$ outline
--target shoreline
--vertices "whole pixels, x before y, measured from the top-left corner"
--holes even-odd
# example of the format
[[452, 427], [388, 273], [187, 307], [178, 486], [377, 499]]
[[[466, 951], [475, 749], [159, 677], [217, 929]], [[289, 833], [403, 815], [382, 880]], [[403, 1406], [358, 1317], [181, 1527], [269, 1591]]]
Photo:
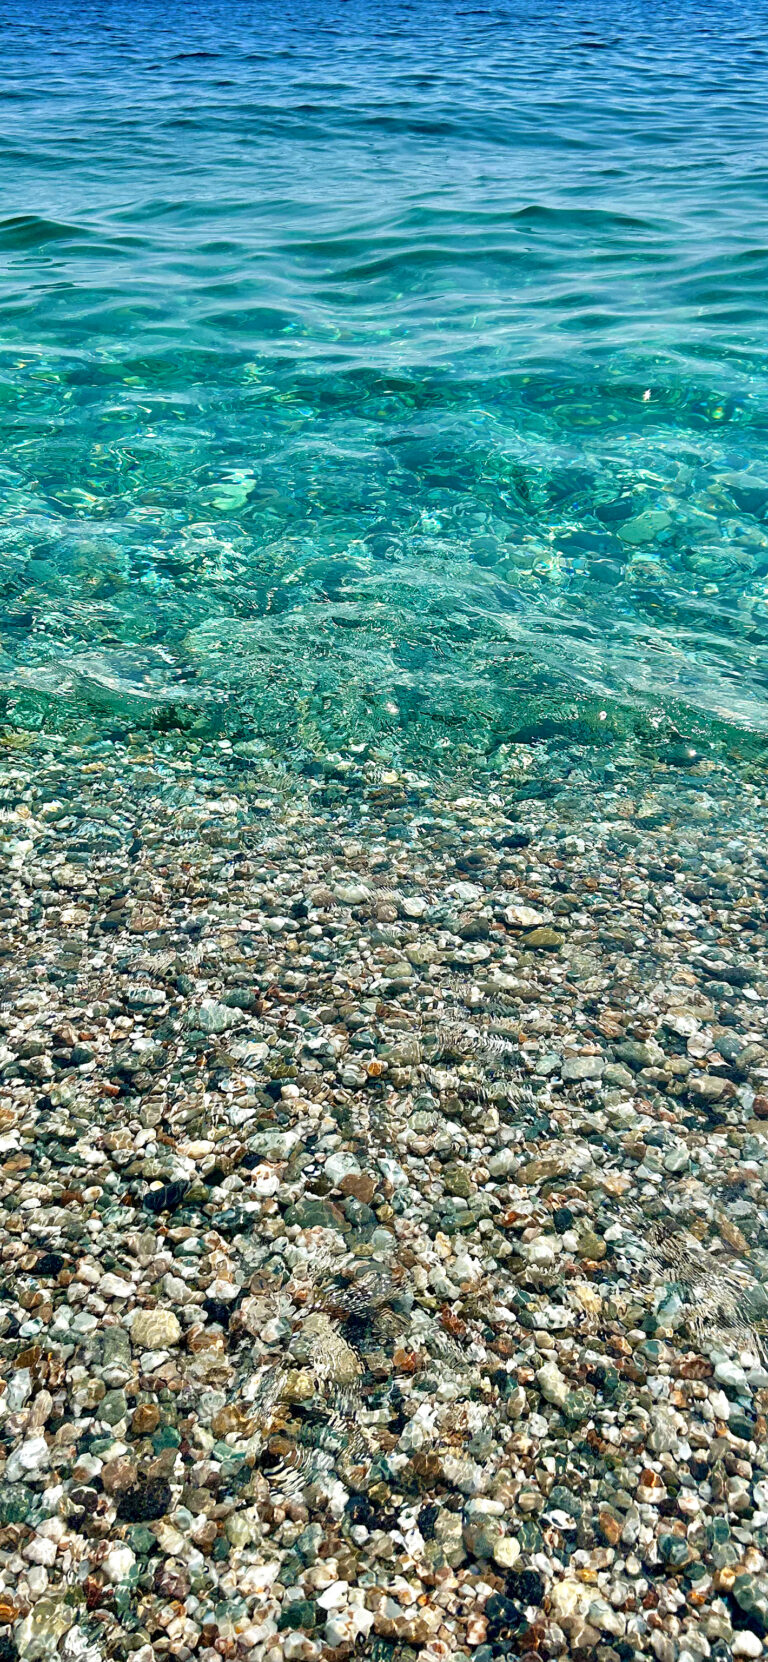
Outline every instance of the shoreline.
[[2, 1434], [0, 1655], [287, 1658], [369, 1656], [389, 1660], [595, 1653], [601, 1661], [762, 1654], [768, 1627], [768, 1376], [760, 1339], [768, 1264], [768, 959], [764, 788], [716, 759], [680, 757], [662, 766], [619, 744], [598, 764], [590, 751], [524, 753], [516, 775], [454, 786], [343, 756], [314, 785], [214, 744], [189, 764], [164, 742], [72, 749], [44, 737], [3, 757], [2, 1083]]

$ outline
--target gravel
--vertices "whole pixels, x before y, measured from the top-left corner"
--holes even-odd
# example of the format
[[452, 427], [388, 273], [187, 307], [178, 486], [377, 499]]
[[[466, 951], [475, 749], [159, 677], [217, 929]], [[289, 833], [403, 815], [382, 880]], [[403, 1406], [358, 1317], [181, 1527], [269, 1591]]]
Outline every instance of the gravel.
[[60, 743], [41, 734], [2, 757], [0, 1296], [0, 1657], [313, 1659], [361, 1655], [396, 1662], [594, 1655], [602, 1662], [760, 1657], [768, 1646], [768, 1362], [762, 1335], [768, 1306], [768, 1091], [765, 777], [755, 764], [623, 746], [599, 752], [518, 746], [489, 773], [457, 781], [408, 773], [359, 751], [289, 774], [255, 744]]

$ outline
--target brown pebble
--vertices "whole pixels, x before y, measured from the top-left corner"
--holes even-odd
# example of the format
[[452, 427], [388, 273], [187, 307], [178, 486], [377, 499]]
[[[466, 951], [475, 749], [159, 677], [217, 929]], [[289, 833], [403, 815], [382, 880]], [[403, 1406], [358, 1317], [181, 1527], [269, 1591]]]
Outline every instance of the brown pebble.
[[647, 1468], [641, 1470], [638, 1486], [649, 1491], [664, 1491], [664, 1485], [658, 1474]]
[[340, 1185], [341, 1193], [346, 1197], [352, 1197], [362, 1204], [370, 1204], [376, 1191], [376, 1182], [372, 1175], [366, 1172], [349, 1173], [344, 1176]]
[[101, 1479], [104, 1490], [108, 1494], [125, 1492], [132, 1487], [136, 1479], [136, 1469], [133, 1459], [128, 1456], [120, 1456], [104, 1465], [101, 1472]]
[[527, 948], [552, 951], [557, 950], [564, 944], [564, 937], [559, 931], [547, 926], [539, 926], [525, 936], [524, 943]]
[[131, 1419], [131, 1428], [133, 1433], [137, 1435], [149, 1435], [157, 1429], [160, 1418], [160, 1409], [156, 1403], [147, 1403], [136, 1406]]
[[608, 1545], [616, 1547], [621, 1537], [622, 1526], [619, 1520], [606, 1508], [602, 1508], [598, 1514], [598, 1524], [600, 1532]]
[[149, 1479], [170, 1477], [174, 1471], [177, 1455], [176, 1447], [170, 1447], [161, 1450], [146, 1468], [146, 1474]]
[[211, 1427], [214, 1434], [218, 1437], [224, 1437], [229, 1433], [241, 1431], [248, 1422], [247, 1415], [234, 1404], [227, 1404], [213, 1416]]

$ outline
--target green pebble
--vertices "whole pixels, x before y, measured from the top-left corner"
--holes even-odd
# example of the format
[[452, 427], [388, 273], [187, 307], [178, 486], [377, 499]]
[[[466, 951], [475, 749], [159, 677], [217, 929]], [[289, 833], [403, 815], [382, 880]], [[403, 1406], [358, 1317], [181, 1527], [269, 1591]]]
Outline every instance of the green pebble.
[[566, 1396], [563, 1408], [564, 1417], [573, 1424], [588, 1419], [594, 1410], [595, 1400], [594, 1393], [586, 1387], [569, 1391]]
[[155, 1548], [157, 1544], [155, 1536], [145, 1524], [130, 1525], [126, 1532], [126, 1539], [128, 1544], [137, 1556], [143, 1557], [149, 1555]]
[[36, 1497], [24, 1484], [6, 1483], [0, 1486], [0, 1522], [4, 1525], [24, 1522], [32, 1508]]
[[733, 1585], [732, 1596], [739, 1607], [752, 1621], [757, 1632], [764, 1637], [768, 1632], [768, 1577], [749, 1574], [744, 1574], [736, 1577]]
[[551, 1490], [547, 1498], [547, 1510], [559, 1510], [564, 1512], [569, 1516], [577, 1520], [581, 1518], [583, 1511], [583, 1507], [577, 1496], [573, 1492], [563, 1485], [555, 1485]]
[[113, 1427], [127, 1416], [128, 1408], [125, 1392], [121, 1389], [115, 1389], [107, 1392], [100, 1405], [98, 1411], [100, 1419]]
[[670, 746], [662, 752], [662, 758], [668, 765], [684, 769], [693, 768], [701, 761], [701, 755], [693, 746], [685, 744], [676, 744]]
[[299, 1599], [295, 1600], [284, 1606], [278, 1618], [277, 1624], [278, 1630], [314, 1629], [317, 1624], [317, 1607], [313, 1601]]
[[163, 1425], [153, 1434], [151, 1439], [153, 1448], [156, 1453], [168, 1448], [179, 1448], [181, 1441], [181, 1435], [173, 1426]]
[[443, 1170], [443, 1182], [446, 1190], [449, 1195], [468, 1200], [473, 1193], [475, 1187], [468, 1171], [464, 1166], [458, 1163], [449, 1163]]
[[662, 1535], [659, 1540], [659, 1551], [663, 1561], [671, 1567], [680, 1568], [687, 1564], [691, 1558], [691, 1550], [686, 1540], [674, 1535]]
[[543, 1550], [544, 1544], [543, 1535], [539, 1526], [530, 1518], [525, 1518], [517, 1530], [517, 1536], [522, 1551], [531, 1553], [535, 1553]]

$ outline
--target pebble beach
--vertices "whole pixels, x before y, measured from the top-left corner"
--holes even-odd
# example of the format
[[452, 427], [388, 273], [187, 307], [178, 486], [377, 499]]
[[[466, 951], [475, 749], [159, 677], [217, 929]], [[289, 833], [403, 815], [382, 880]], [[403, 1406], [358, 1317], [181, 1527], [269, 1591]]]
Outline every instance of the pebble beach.
[[761, 767], [688, 745], [513, 748], [504, 767], [451, 778], [388, 767], [358, 749], [291, 776], [269, 747], [158, 738], [82, 743], [39, 734], [6, 741], [2, 759], [0, 1394], [0, 1657], [95, 1662], [102, 1657], [419, 1662], [594, 1656], [601, 1662], [688, 1662], [764, 1655], [768, 1630], [768, 1294], [768, 1100], [765, 776]]
[[768, 1662], [768, 196], [768, 0], [592, 0], [386, 0], [0, 0], [0, 1002], [0, 1662]]

